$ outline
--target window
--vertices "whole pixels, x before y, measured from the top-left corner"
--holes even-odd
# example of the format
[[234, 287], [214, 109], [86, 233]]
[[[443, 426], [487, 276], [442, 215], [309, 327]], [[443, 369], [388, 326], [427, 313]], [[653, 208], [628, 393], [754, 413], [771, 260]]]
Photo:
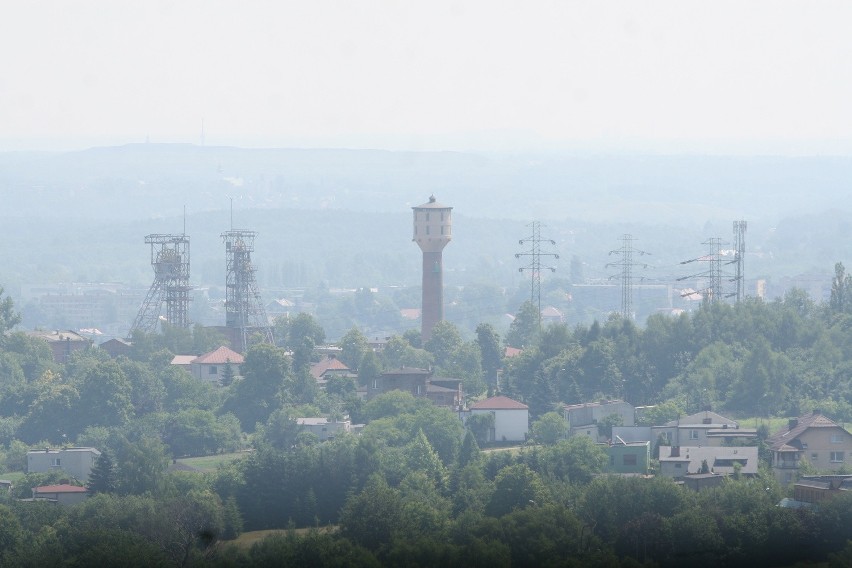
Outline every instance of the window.
[[218, 374], [218, 371], [217, 366], [210, 366], [207, 374], [214, 375]]
[[51, 461], [51, 466], [53, 467], [57, 467], [61, 466], [61, 462], [60, 458], [52, 458]]
[[811, 453], [811, 461], [817, 461], [818, 459], [818, 453], [814, 452], [815, 453]]
[[623, 458], [623, 465], [628, 466], [633, 466], [637, 465], [637, 456], [634, 454], [627, 454], [622, 456]]
[[416, 393], [417, 395], [421, 395], [422, 393], [422, 385], [416, 385]]
[[427, 225], [425, 228], [426, 228], [426, 234], [429, 235], [430, 233], [430, 226]]
[[675, 468], [677, 469], [681, 469], [682, 467], [682, 463], [675, 463]]
[[372, 387], [373, 389], [377, 389], [379, 388], [378, 383], [379, 382], [376, 378], [375, 380], [374, 378]]
[[425, 217], [426, 221], [429, 221], [429, 214], [430, 213], [426, 212]]
[[840, 451], [836, 452], [831, 452], [830, 459], [831, 462], [836, 463], [844, 462], [844, 452]]
[[841, 443], [843, 442], [843, 438], [841, 434], [832, 434], [831, 437], [831, 443]]
[[699, 439], [699, 434], [697, 430], [690, 430], [690, 440], [695, 440]]

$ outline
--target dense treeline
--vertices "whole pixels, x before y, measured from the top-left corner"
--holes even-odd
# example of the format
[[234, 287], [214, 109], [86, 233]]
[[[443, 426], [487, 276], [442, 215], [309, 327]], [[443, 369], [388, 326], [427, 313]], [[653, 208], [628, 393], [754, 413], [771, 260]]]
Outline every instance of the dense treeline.
[[[652, 317], [644, 329], [616, 317], [589, 326], [540, 328], [529, 304], [519, 312], [504, 341], [489, 324], [478, 325], [475, 337], [467, 340], [452, 323], [441, 322], [425, 345], [414, 332], [391, 338], [379, 354], [369, 348], [366, 337], [354, 327], [342, 338], [340, 359], [358, 372], [362, 385], [384, 370], [401, 366], [433, 367], [435, 374], [462, 377], [468, 396], [482, 396], [497, 389], [528, 402], [536, 419], [531, 432], [541, 444], [516, 451], [479, 451], [474, 420], [467, 432], [455, 413], [398, 391], [362, 403], [352, 379], [337, 377], [320, 390], [308, 371], [326, 331], [306, 313], [276, 324], [277, 344], [250, 348], [240, 374], [216, 388], [169, 364], [174, 353], [212, 351], [222, 339], [202, 328], [136, 336], [130, 355], [112, 360], [97, 350], [75, 353], [66, 365], [57, 365], [43, 343], [13, 332], [0, 335], [0, 439], [4, 471], [22, 470], [28, 445], [90, 444], [104, 450], [88, 484], [97, 495], [81, 505], [65, 508], [16, 501], [37, 485], [61, 481], [63, 474], [26, 474], [0, 507], [1, 562], [7, 565], [266, 565], [292, 561], [323, 565], [552, 565], [581, 566], [780, 565], [831, 558], [840, 566], [852, 557], [852, 502], [844, 496], [809, 512], [776, 507], [784, 492], [767, 473], [755, 479], [732, 479], [711, 493], [694, 494], [663, 479], [601, 478], [607, 462], [604, 451], [584, 438], [563, 440], [564, 424], [551, 411], [559, 402], [578, 402], [601, 396], [622, 396], [634, 404], [660, 403], [660, 412], [679, 412], [710, 404], [729, 412], [768, 415], [797, 414], [817, 405], [833, 418], [850, 419], [849, 348], [852, 344], [852, 284], [839, 265], [830, 302], [820, 306], [796, 290], [777, 302], [708, 303], [692, 314]], [[346, 416], [366, 424], [359, 436], [344, 435], [325, 443], [297, 428], [296, 416]], [[249, 448], [253, 450], [210, 475], [167, 470], [173, 458]], [[244, 529], [323, 528], [273, 537], [248, 550], [219, 543]], [[10, 301], [1, 301], [0, 324], [8, 332], [18, 321]], [[506, 344], [523, 347], [522, 355], [505, 360], [500, 356]]]

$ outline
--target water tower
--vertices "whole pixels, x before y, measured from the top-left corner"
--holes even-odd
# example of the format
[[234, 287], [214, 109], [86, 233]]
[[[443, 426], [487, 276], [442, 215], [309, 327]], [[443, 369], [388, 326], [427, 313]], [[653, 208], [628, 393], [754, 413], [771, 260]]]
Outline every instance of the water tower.
[[433, 195], [427, 203], [413, 208], [414, 216], [414, 232], [412, 240], [416, 242], [422, 251], [423, 262], [422, 275], [422, 285], [421, 336], [424, 343], [428, 340], [435, 325], [443, 319], [443, 282], [442, 251], [452, 238], [452, 227], [451, 214], [452, 208], [438, 203]]

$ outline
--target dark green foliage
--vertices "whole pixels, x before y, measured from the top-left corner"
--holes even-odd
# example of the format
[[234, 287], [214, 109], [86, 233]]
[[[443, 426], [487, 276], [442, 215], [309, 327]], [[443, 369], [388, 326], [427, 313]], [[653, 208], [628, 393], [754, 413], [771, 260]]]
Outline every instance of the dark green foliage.
[[115, 465], [112, 459], [110, 451], [104, 448], [96, 460], [93, 468], [90, 473], [87, 485], [88, 489], [94, 493], [110, 493], [115, 492], [118, 488], [118, 479]]

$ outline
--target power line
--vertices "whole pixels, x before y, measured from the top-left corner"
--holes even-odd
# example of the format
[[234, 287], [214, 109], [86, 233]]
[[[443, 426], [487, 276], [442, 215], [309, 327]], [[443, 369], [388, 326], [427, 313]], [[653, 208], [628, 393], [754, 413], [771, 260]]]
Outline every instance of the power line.
[[541, 319], [541, 273], [542, 269], [549, 270], [554, 273], [557, 268], [549, 266], [542, 267], [541, 262], [541, 257], [552, 257], [558, 260], [559, 254], [551, 252], [542, 252], [542, 245], [543, 243], [555, 246], [555, 240], [541, 238], [541, 231], [542, 224], [536, 220], [526, 226], [531, 227], [532, 235], [518, 241], [520, 245], [524, 245], [529, 244], [530, 248], [526, 251], [514, 254], [516, 258], [529, 258], [529, 264], [519, 268], [519, 272], [529, 271], [531, 278], [531, 302], [538, 307], [538, 319], [540, 325]]
[[621, 260], [605, 265], [608, 267], [621, 267], [620, 277], [621, 281], [621, 314], [624, 319], [633, 319], [632, 297], [633, 285], [633, 268], [638, 267], [647, 269], [649, 265], [642, 263], [633, 263], [633, 257], [634, 253], [641, 256], [649, 253], [639, 250], [634, 250], [632, 245], [633, 239], [632, 235], [628, 234], [621, 235], [622, 244], [620, 248], [609, 252], [610, 255], [618, 255]]

